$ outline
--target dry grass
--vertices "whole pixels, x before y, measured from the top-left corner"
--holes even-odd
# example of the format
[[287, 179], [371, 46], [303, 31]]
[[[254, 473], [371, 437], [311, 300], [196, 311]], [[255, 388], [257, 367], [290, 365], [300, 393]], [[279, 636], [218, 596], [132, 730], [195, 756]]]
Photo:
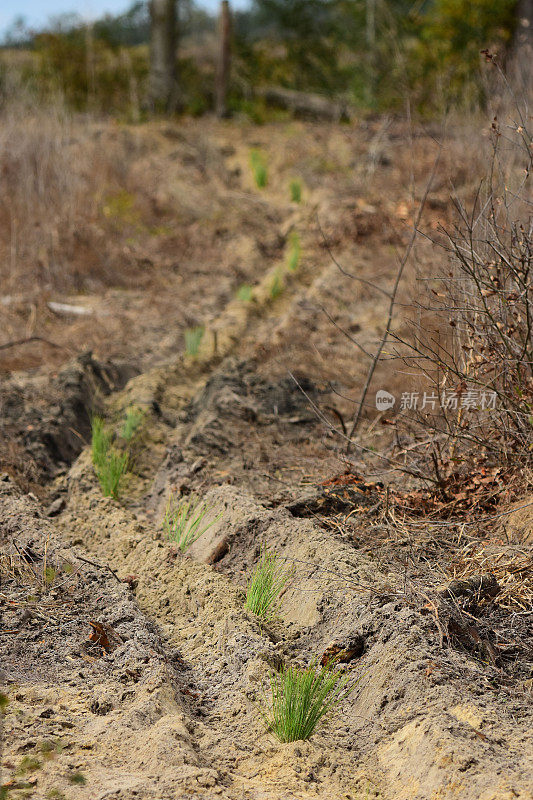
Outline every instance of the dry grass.
[[0, 273], [3, 307], [8, 310], [21, 296], [37, 305], [52, 293], [95, 292], [110, 286], [120, 286], [135, 273], [135, 262], [123, 248], [129, 236], [155, 223], [149, 199], [145, 197], [143, 176], [135, 174], [136, 141], [112, 124], [103, 126], [88, 117], [76, 117], [67, 111], [61, 97], [44, 104], [35, 99], [30, 88], [8, 74], [0, 85], [0, 175]]
[[91, 198], [97, 186], [98, 174], [92, 173], [93, 186], [87, 184], [90, 155], [88, 151], [85, 159], [79, 157], [81, 148], [73, 146], [73, 126], [60, 101], [45, 107], [34, 104], [30, 93], [24, 87], [9, 85], [3, 88], [1, 99], [2, 125], [0, 131], [0, 168], [2, 175], [0, 195], [0, 213], [2, 280], [5, 291], [18, 293], [32, 279], [40, 288], [66, 286], [68, 269], [65, 265], [65, 252], [80, 232], [78, 226], [81, 206], [86, 214], [91, 215]]
[[[153, 246], [160, 221], [158, 213], [154, 211], [145, 176], [135, 171], [138, 158], [136, 139], [113, 123], [102, 123], [68, 114], [60, 98], [45, 105], [36, 102], [27, 87], [5, 80], [0, 86], [0, 292], [1, 344], [38, 335], [47, 340], [1, 351], [2, 369], [10, 372], [44, 364], [57, 365], [71, 357], [79, 349], [103, 347], [104, 352], [119, 349], [126, 340], [126, 327], [116, 313], [116, 302], [109, 311], [105, 306], [105, 292], [143, 287], [155, 276], [145, 268], [146, 242]], [[47, 306], [52, 299], [87, 307], [87, 316], [66, 316]], [[108, 318], [95, 326], [95, 316]]]
[[455, 579], [463, 579], [477, 575], [493, 575], [501, 588], [495, 600], [498, 606], [509, 611], [520, 610], [530, 612], [533, 607], [533, 558], [530, 547], [507, 544], [501, 541], [468, 542], [469, 543], [455, 553], [448, 569], [449, 575]]
[[[378, 513], [361, 508], [357, 511], [321, 519], [322, 524], [341, 535], [352, 537], [360, 551], [371, 555], [378, 560], [382, 567], [386, 565], [393, 570], [401, 564], [404, 570], [404, 583], [396, 586], [397, 594], [420, 597], [420, 590], [431, 593], [442, 589], [452, 581], [493, 575], [501, 589], [496, 596], [480, 598], [479, 608], [492, 604], [506, 612], [531, 612], [533, 605], [533, 559], [530, 545], [497, 523], [507, 522], [508, 504], [503, 504], [503, 511], [480, 515], [473, 513], [464, 515], [462, 520], [436, 520], [435, 516], [408, 513], [395, 505], [394, 494], [390, 493], [388, 498], [382, 494]], [[531, 519], [531, 508], [526, 507], [525, 518]]]
[[[305, 181], [306, 195], [299, 207], [302, 259], [278, 303], [289, 302], [294, 284], [311, 282], [327, 260], [311, 206], [317, 202], [321, 221], [337, 256], [349, 270], [388, 288], [396, 259], [395, 249], [405, 237], [420, 188], [435, 152], [435, 142], [422, 131], [412, 136], [405, 124], [391, 125], [379, 140], [378, 160], [369, 175], [369, 148], [383, 125], [333, 129], [329, 126], [271, 125], [261, 128], [236, 124], [223, 128], [207, 120], [157, 124], [129, 125], [68, 115], [60, 100], [46, 107], [34, 103], [28, 91], [13, 87], [3, 96], [0, 168], [8, 177], [0, 189], [0, 259], [2, 343], [37, 334], [69, 349], [58, 350], [39, 342], [0, 352], [0, 369], [7, 371], [62, 363], [81, 347], [91, 347], [97, 355], [126, 358], [167, 348], [164, 357], [183, 347], [183, 331], [206, 323], [243, 283], [253, 287], [263, 272], [282, 259], [285, 245], [280, 233], [291, 210], [286, 190], [290, 179]], [[300, 358], [308, 369], [335, 379], [341, 374], [350, 391], [360, 383], [360, 358], [354, 359], [351, 345], [333, 330], [328, 320], [319, 319], [311, 342], [307, 328], [289, 324], [290, 330], [290, 367]], [[380, 295], [339, 275], [338, 291], [327, 297], [319, 284], [308, 300], [322, 306], [347, 330], [356, 319], [363, 326], [362, 342], [370, 347], [382, 323]], [[269, 187], [258, 192], [248, 166], [252, 142], [268, 153]], [[444, 167], [429, 210], [433, 226], [446, 215], [447, 178]], [[48, 299], [87, 306], [90, 316], [62, 319], [47, 307]], [[461, 188], [469, 160], [466, 151], [457, 156], [453, 139], [449, 151]], [[394, 392], [399, 379], [385, 363], [377, 378]], [[421, 243], [419, 257], [430, 264], [434, 249]], [[414, 268], [401, 300], [407, 302], [416, 277]], [[270, 341], [278, 358], [281, 349], [274, 338]], [[137, 331], [135, 347], [131, 336], [132, 324]], [[464, 148], [465, 135], [456, 147]]]
[[78, 568], [61, 556], [47, 538], [37, 553], [32, 543], [25, 545], [14, 540], [0, 551], [0, 583], [2, 587], [0, 594], [0, 605], [5, 604], [6, 609], [26, 608], [38, 615], [53, 616], [61, 609], [61, 603], [57, 596], [57, 590], [66, 584], [77, 580]]

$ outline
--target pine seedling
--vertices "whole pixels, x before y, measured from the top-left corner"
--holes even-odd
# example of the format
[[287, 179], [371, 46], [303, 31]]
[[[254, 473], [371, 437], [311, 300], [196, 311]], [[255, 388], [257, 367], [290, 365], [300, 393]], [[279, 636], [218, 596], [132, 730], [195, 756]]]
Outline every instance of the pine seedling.
[[102, 463], [95, 467], [96, 474], [100, 483], [102, 490], [104, 496], [109, 497], [118, 498], [121, 481], [127, 470], [128, 462], [128, 453], [122, 453], [115, 448], [111, 447], [108, 451], [105, 458]]
[[111, 445], [111, 433], [106, 428], [104, 418], [94, 415], [91, 420], [92, 440], [91, 445], [92, 457], [92, 461], [95, 468], [101, 465], [104, 461]]
[[242, 284], [237, 291], [237, 299], [243, 302], [247, 302], [251, 301], [253, 294], [253, 288], [248, 284]]
[[320, 668], [313, 662], [308, 668], [289, 667], [270, 674], [270, 702], [263, 701], [260, 711], [267, 728], [282, 742], [289, 742], [309, 739], [325, 715], [337, 705], [347, 694], [346, 690], [348, 677], [326, 665]]
[[258, 150], [252, 150], [250, 156], [250, 160], [255, 183], [258, 188], [265, 188], [268, 182], [268, 176], [266, 163], [264, 155]]
[[297, 232], [293, 231], [290, 237], [290, 242], [287, 263], [287, 267], [290, 272], [295, 272], [299, 265], [301, 253], [301, 249], [300, 238]]
[[302, 187], [300, 179], [295, 179], [291, 181], [289, 188], [290, 192], [291, 201], [295, 203], [300, 203], [302, 195]]
[[167, 504], [163, 521], [163, 528], [170, 540], [177, 544], [180, 551], [184, 553], [196, 541], [216, 522], [221, 518], [222, 512], [212, 519], [205, 522], [205, 518], [212, 509], [198, 498], [192, 495], [189, 499], [178, 500], [174, 495], [170, 495]]
[[282, 278], [279, 272], [276, 272], [273, 278], [272, 282], [270, 286], [270, 297], [273, 301], [282, 294], [284, 287]]
[[264, 549], [248, 583], [245, 608], [264, 621], [272, 620], [279, 611], [280, 596], [290, 577], [290, 571], [286, 569], [276, 553]]
[[92, 419], [92, 459], [96, 475], [101, 486], [104, 496], [117, 498], [121, 480], [127, 470], [128, 462], [128, 453], [122, 453], [111, 445], [112, 437], [105, 425], [103, 418], [95, 415]]
[[205, 330], [203, 326], [199, 326], [185, 330], [185, 350], [187, 355], [195, 358], [198, 354], [200, 346]]
[[126, 410], [126, 416], [120, 434], [122, 439], [129, 443], [132, 440], [142, 423], [145, 415], [144, 411], [137, 407], [133, 406]]

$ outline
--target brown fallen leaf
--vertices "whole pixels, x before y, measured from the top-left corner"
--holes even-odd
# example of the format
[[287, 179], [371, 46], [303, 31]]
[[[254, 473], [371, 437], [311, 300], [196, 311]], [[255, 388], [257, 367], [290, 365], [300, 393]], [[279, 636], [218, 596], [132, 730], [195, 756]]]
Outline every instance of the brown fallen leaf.
[[103, 647], [106, 652], [111, 652], [111, 645], [108, 638], [106, 631], [104, 627], [101, 623], [95, 622], [89, 622], [89, 625], [93, 628], [93, 632], [89, 635], [89, 641], [92, 643]]
[[104, 651], [108, 653], [115, 649], [122, 641], [120, 637], [113, 631], [111, 627], [95, 621], [89, 621], [89, 625], [93, 628], [93, 632], [89, 635], [89, 642], [103, 648]]

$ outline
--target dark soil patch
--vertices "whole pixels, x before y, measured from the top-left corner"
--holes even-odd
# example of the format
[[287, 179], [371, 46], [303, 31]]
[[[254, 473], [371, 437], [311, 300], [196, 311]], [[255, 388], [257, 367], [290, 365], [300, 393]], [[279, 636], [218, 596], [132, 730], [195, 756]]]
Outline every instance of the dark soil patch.
[[91, 416], [102, 408], [103, 398], [122, 388], [129, 379], [139, 372], [133, 364], [100, 362], [87, 353], [72, 361], [55, 376], [17, 376], [4, 381], [0, 389], [0, 406], [2, 410], [0, 425], [0, 471], [5, 471], [18, 481], [23, 488], [42, 496], [45, 484], [58, 474], [64, 472], [85, 446], [90, 442]]

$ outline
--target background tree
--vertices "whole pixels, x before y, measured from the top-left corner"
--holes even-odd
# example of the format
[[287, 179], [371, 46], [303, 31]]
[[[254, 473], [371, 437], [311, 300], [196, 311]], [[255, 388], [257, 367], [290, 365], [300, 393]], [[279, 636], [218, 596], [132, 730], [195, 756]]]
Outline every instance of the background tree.
[[227, 116], [228, 111], [227, 106], [227, 96], [231, 62], [231, 16], [229, 0], [221, 0], [219, 27], [219, 57], [217, 66], [215, 100], [217, 117], [221, 118]]
[[515, 33], [515, 45], [516, 49], [526, 46], [530, 48], [533, 44], [533, 0], [518, 0], [516, 7], [516, 15], [517, 17]]
[[236, 32], [239, 39], [240, 50], [251, 84], [260, 82], [304, 91], [311, 90], [332, 95], [347, 88], [339, 60], [339, 27], [338, 0], [254, 0], [249, 12], [236, 16]]
[[150, 67], [148, 91], [149, 103], [152, 110], [163, 112], [172, 112], [177, 109], [179, 101], [176, 52], [177, 48], [177, 19], [176, 0], [151, 0], [150, 7], [151, 28], [150, 35]]

